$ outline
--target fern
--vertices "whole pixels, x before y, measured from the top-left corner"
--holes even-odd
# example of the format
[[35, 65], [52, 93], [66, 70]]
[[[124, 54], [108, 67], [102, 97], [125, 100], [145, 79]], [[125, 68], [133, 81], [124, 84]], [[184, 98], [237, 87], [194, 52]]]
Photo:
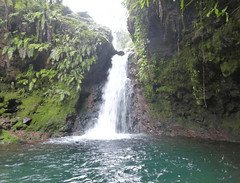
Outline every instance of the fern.
[[[27, 0], [15, 0], [11, 8], [9, 8], [9, 22], [13, 25], [18, 25], [11, 27], [16, 29], [11, 31], [4, 30], [3, 33], [5, 33], [3, 37], [5, 45], [1, 53], [9, 58], [10, 62], [16, 62], [20, 67], [21, 72], [16, 79], [17, 87], [22, 89], [26, 92], [31, 92], [37, 89], [46, 91], [46, 87], [53, 91], [52, 94], [57, 96], [64, 100], [68, 97], [68, 93], [60, 92], [63, 88], [67, 88], [72, 91], [80, 92], [85, 74], [96, 60], [97, 56], [97, 46], [108, 41], [110, 33], [104, 29], [97, 26], [92, 22], [84, 21], [76, 14], [70, 14], [66, 15], [65, 9], [61, 4], [55, 3], [50, 4], [48, 1], [36, 0], [29, 1]], [[58, 83], [62, 83], [63, 86], [59, 87]], [[146, 5], [150, 5], [150, 0], [149, 0]], [[1, 19], [0, 24], [3, 24], [3, 19]], [[38, 68], [40, 64], [42, 68]], [[4, 29], [0, 28], [1, 32]], [[28, 65], [30, 62], [32, 65]]]

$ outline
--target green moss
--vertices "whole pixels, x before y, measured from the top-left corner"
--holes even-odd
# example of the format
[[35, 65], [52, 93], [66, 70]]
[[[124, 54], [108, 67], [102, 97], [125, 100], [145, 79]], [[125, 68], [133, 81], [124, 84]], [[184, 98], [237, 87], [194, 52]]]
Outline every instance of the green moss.
[[23, 96], [17, 91], [3, 91], [5, 92], [0, 92], [0, 96], [3, 97], [4, 97], [4, 103], [9, 100], [12, 99], [19, 99]]
[[239, 60], [234, 60], [232, 61], [227, 61], [220, 65], [221, 70], [223, 75], [226, 77], [230, 76], [233, 72], [234, 74], [234, 71], [238, 69], [239, 65]]
[[19, 110], [17, 114], [17, 116], [21, 118], [22, 120], [25, 117], [31, 117], [36, 111], [38, 107], [41, 103], [43, 99], [43, 98], [40, 94], [36, 93], [34, 93], [32, 94], [27, 96], [21, 99], [22, 104], [21, 105], [19, 108]]
[[[0, 116], [18, 119], [11, 124], [14, 130], [25, 130], [49, 132], [54, 133], [60, 131], [66, 124], [66, 120], [67, 116], [75, 112], [75, 106], [78, 99], [77, 95], [81, 92], [82, 83], [86, 74], [97, 60], [98, 56], [101, 56], [100, 49], [108, 48], [109, 54], [114, 50], [111, 43], [112, 36], [109, 30], [99, 26], [93, 21], [87, 18], [82, 18], [81, 14], [75, 14], [68, 10], [58, 2], [53, 3], [45, 2], [44, 5], [49, 11], [42, 19], [37, 15], [36, 21], [32, 21], [30, 16], [42, 14], [42, 2], [35, 0], [32, 5], [22, 6], [26, 8], [10, 8], [8, 13], [10, 18], [17, 13], [20, 17], [16, 23], [14, 19], [10, 21], [13, 29], [9, 30], [0, 28], [1, 33], [9, 36], [2, 37], [1, 44], [0, 53], [12, 63], [18, 63], [11, 66], [12, 73], [6, 73], [6, 68], [0, 68]], [[58, 29], [52, 29], [47, 37], [42, 34], [47, 31], [46, 23], [51, 27], [63, 27]], [[32, 121], [29, 126], [22, 124], [24, 117], [29, 117]], [[55, 12], [56, 16], [61, 17], [56, 20], [50, 13]], [[20, 26], [23, 23], [28, 23], [28, 28]], [[42, 21], [42, 28], [39, 28], [38, 21]], [[25, 62], [28, 57], [29, 62]], [[93, 30], [95, 27], [97, 31]]]
[[49, 99], [43, 102], [37, 109], [34, 114], [31, 115], [32, 121], [30, 125], [27, 129], [27, 130], [32, 131], [38, 131], [54, 133], [59, 131], [60, 129], [66, 125], [66, 120], [67, 116], [74, 113], [75, 111], [75, 105], [78, 97], [74, 97], [62, 103], [54, 102], [55, 101]]
[[17, 122], [13, 127], [13, 130], [25, 130], [28, 126], [27, 125], [22, 123], [22, 121]]
[[0, 109], [0, 115], [3, 115], [5, 111], [5, 109], [1, 108]]
[[0, 135], [3, 139], [3, 141], [2, 139], [3, 143], [18, 143], [19, 141], [19, 139], [18, 138], [14, 136], [8, 131], [2, 130], [4, 131], [1, 131]]
[[[29, 94], [21, 95], [16, 92], [0, 92], [0, 96], [4, 96], [4, 103], [7, 104], [8, 100], [13, 99], [18, 99], [22, 104], [18, 106], [18, 110], [16, 114], [14, 113], [6, 113], [4, 108], [0, 109], [0, 115], [7, 117], [15, 117], [19, 119], [16, 122], [13, 127], [13, 130], [19, 130], [38, 131], [54, 133], [59, 131], [66, 124], [66, 120], [67, 116], [75, 112], [75, 105], [78, 99], [74, 93], [74, 92], [71, 93], [71, 97], [66, 98], [63, 102], [56, 102], [60, 100], [55, 97], [49, 98], [45, 98], [41, 93], [35, 92]], [[28, 126], [22, 122], [24, 117], [32, 118], [32, 121], [29, 126]]]

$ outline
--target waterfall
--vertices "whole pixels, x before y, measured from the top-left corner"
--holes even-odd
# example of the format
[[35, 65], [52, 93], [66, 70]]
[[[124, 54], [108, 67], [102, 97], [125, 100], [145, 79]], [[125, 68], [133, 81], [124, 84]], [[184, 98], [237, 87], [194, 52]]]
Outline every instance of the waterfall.
[[[123, 56], [115, 55], [112, 59], [112, 67], [109, 69], [107, 81], [102, 91], [102, 103], [99, 110], [96, 124], [80, 138], [93, 139], [113, 139], [124, 136], [125, 138], [127, 133], [129, 129], [129, 112], [130, 100], [132, 92], [131, 82], [127, 75], [127, 66], [129, 53], [128, 55], [127, 53]], [[113, 44], [116, 49], [123, 50], [127, 47], [127, 42], [129, 42], [130, 38], [127, 32], [127, 11], [123, 4], [123, 0], [106, 0], [102, 0], [100, 4], [98, 0], [90, 0], [88, 1], [80, 1], [84, 5], [90, 5], [88, 10], [86, 9], [97, 23], [99, 23], [110, 28], [113, 34]], [[73, 8], [76, 8], [75, 2], [71, 4]], [[111, 13], [106, 17], [106, 12]], [[98, 4], [98, 6], [92, 6], [92, 4]], [[100, 9], [93, 7], [101, 7]], [[107, 6], [110, 4], [111, 2], [111, 6]]]
[[127, 70], [128, 54], [123, 55], [125, 56], [121, 56], [115, 55], [112, 59], [112, 66], [109, 71], [108, 79], [103, 89], [103, 97], [102, 95], [103, 102], [100, 109], [96, 125], [86, 133], [86, 137], [99, 139], [104, 138], [114, 138], [117, 134], [127, 133], [128, 129], [128, 117], [129, 111], [128, 109], [132, 91], [131, 86], [131, 82], [127, 75]]

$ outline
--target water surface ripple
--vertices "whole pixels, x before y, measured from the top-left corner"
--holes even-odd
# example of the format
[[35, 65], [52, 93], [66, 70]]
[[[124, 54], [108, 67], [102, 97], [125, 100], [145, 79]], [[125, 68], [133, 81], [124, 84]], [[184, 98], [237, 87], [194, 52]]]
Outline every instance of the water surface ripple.
[[222, 182], [229, 182], [234, 183], [240, 182], [240, 145], [224, 143], [191, 140], [164, 138], [157, 139], [144, 136], [132, 138], [111, 140], [92, 140], [70, 141], [67, 143], [13, 146], [0, 146], [0, 183], [9, 182], [75, 182], [118, 183], [125, 182], [129, 183], [136, 182], [199, 182], [207, 183]]

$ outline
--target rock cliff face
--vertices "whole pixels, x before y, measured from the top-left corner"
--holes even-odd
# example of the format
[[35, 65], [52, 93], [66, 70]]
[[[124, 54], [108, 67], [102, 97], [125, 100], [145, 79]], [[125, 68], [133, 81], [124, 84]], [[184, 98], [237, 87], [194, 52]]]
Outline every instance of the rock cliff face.
[[100, 109], [100, 105], [102, 101], [102, 90], [105, 83], [107, 79], [108, 73], [108, 71], [111, 66], [111, 59], [113, 55], [117, 53], [116, 51], [110, 43], [112, 41], [112, 37], [110, 37], [108, 42], [103, 44], [97, 48], [98, 58], [95, 64], [91, 66], [91, 67], [88, 73], [87, 73], [83, 82], [83, 86], [77, 106], [77, 112], [78, 114], [74, 125], [72, 131], [76, 134], [81, 134], [94, 125], [98, 116], [98, 112]]
[[[240, 122], [239, 118], [240, 112], [240, 87], [239, 78], [240, 74], [239, 55], [238, 51], [239, 47], [238, 41], [240, 37], [239, 7], [239, 2], [235, 1], [229, 2], [223, 0], [218, 2], [218, 8], [220, 12], [228, 5], [228, 14], [223, 14], [218, 17], [213, 13], [208, 16], [206, 16], [214, 7], [214, 1], [200, 1], [192, 2], [185, 7], [184, 11], [180, 10], [180, 1], [159, 0], [155, 3], [151, 2], [150, 7], [141, 8], [139, 5], [132, 8], [133, 3], [136, 5], [137, 0], [131, 0], [127, 5], [129, 11], [128, 28], [135, 45], [137, 54], [137, 59], [136, 66], [139, 84], [143, 91], [147, 105], [149, 117], [142, 122], [157, 134], [180, 135], [207, 138], [219, 140], [239, 140], [240, 132]], [[135, 116], [141, 116], [143, 112], [135, 111]], [[142, 101], [137, 101], [140, 106]], [[225, 20], [227, 16], [230, 20]]]
[[137, 73], [136, 56], [134, 52], [133, 53], [129, 55], [128, 66], [128, 78], [130, 78], [131, 79], [132, 89], [133, 90], [131, 98], [130, 107], [129, 112], [130, 110], [129, 121], [129, 131], [132, 133], [152, 133], [153, 131], [153, 126], [151, 123], [150, 119], [149, 108], [147, 104], [147, 102], [143, 94], [143, 92], [140, 84], [138, 81], [137, 77]]
[[[141, 11], [144, 23], [144, 29], [141, 31], [146, 31], [145, 33], [148, 40], [145, 42], [147, 49], [147, 54], [151, 55], [157, 53], [163, 57], [170, 57], [177, 49], [178, 34], [179, 24], [179, 10], [178, 6], [175, 2], [171, 1], [167, 2], [168, 1], [159, 1], [159, 4], [153, 4], [148, 8]], [[134, 42], [137, 38], [133, 35], [137, 35], [138, 27], [135, 25], [141, 24], [140, 20], [135, 16], [139, 16], [139, 9], [136, 8], [132, 10], [128, 20], [128, 29]]]

